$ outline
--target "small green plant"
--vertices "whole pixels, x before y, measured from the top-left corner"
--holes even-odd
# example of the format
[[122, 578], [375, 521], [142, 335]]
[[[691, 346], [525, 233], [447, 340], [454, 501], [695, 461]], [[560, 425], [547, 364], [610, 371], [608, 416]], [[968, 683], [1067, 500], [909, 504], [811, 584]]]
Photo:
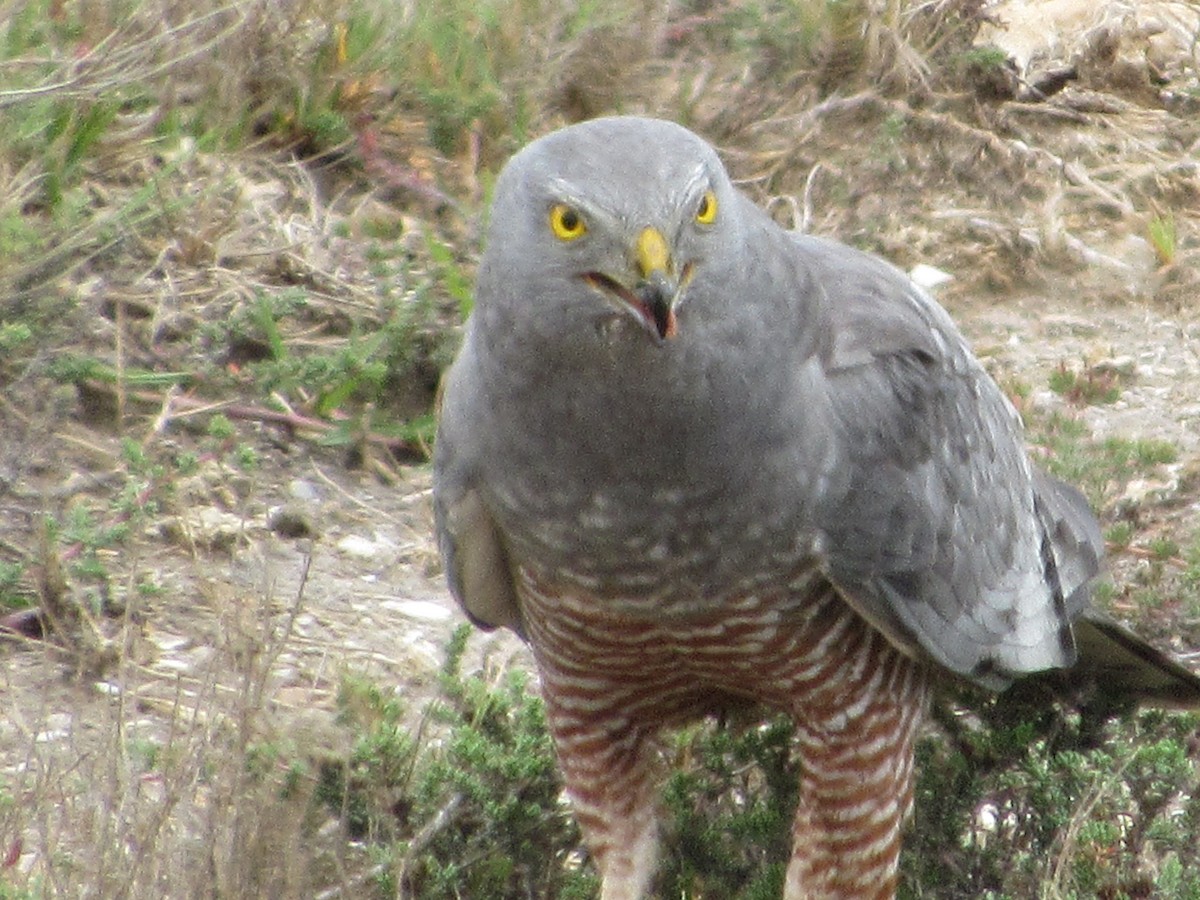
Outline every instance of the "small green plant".
[[[499, 150], [506, 154], [532, 137], [549, 71], [593, 35], [633, 33], [643, 13], [636, 5], [589, 2], [557, 4], [537, 0], [446, 0], [439, 3], [418, 3], [400, 26], [379, 39], [395, 69], [393, 78], [400, 87], [398, 103], [423, 121], [430, 144], [443, 156], [456, 156], [477, 140], [482, 155], [492, 157]], [[620, 109], [620, 95], [606, 99], [611, 108]]]
[[161, 372], [134, 368], [128, 368], [118, 374], [115, 368], [93, 357], [67, 353], [62, 355], [51, 362], [46, 373], [59, 382], [76, 384], [87, 381], [94, 381], [104, 384], [115, 384], [119, 378], [128, 386], [150, 388], [189, 384], [191, 377], [189, 373], [176, 371]]
[[136, 770], [143, 773], [154, 771], [160, 764], [163, 747], [160, 743], [152, 739], [140, 738], [129, 739], [126, 750], [128, 754], [134, 762]]
[[411, 418], [395, 433], [396, 437], [407, 443], [426, 448], [432, 448], [437, 429], [437, 416], [432, 412]]
[[0, 561], [0, 609], [20, 609], [29, 605], [28, 599], [20, 590], [20, 584], [25, 572], [25, 566], [20, 563], [13, 563]]
[[[918, 783], [914, 823], [903, 862], [906, 875], [901, 898], [1033, 897], [1136, 896], [1160, 854], [1170, 852], [1187, 861], [1196, 860], [1200, 850], [1191, 839], [1190, 817], [1200, 814], [1200, 804], [1193, 797], [1195, 777], [1186, 749], [1198, 717], [1151, 710], [1126, 720], [1110, 720], [1101, 711], [1058, 706], [1039, 687], [1021, 686], [989, 700], [939, 701], [933, 713], [944, 735], [923, 740], [918, 753]], [[1188, 897], [1188, 893], [1156, 896]]]
[[1049, 386], [1051, 390], [1062, 396], [1071, 404], [1077, 406], [1084, 406], [1114, 403], [1120, 396], [1119, 378], [1115, 373], [1107, 370], [1101, 371], [1088, 369], [1081, 372], [1077, 372], [1067, 367], [1065, 363], [1061, 363], [1049, 376]]
[[473, 291], [471, 278], [457, 259], [452, 248], [432, 234], [426, 233], [426, 248], [435, 267], [435, 278], [456, 303], [460, 317], [465, 321], [473, 308]]
[[55, 103], [44, 137], [47, 153], [47, 174], [44, 184], [44, 201], [50, 211], [60, 208], [67, 190], [74, 187], [80, 178], [82, 163], [98, 144], [118, 112], [118, 105], [110, 99], [80, 106], [73, 102]]
[[41, 890], [20, 888], [14, 887], [0, 883], [0, 900], [36, 900], [44, 895]]
[[1147, 235], [1160, 266], [1168, 266], [1174, 263], [1177, 257], [1178, 245], [1178, 238], [1176, 225], [1174, 217], [1170, 215], [1153, 217], [1147, 224]]
[[[23, 345], [29, 342], [34, 334], [28, 324], [21, 322], [10, 322], [0, 321], [0, 354], [7, 356], [15, 352]], [[4, 252], [0, 250], [0, 256]]]
[[1160, 465], [1174, 462], [1179, 450], [1169, 442], [1153, 439], [1131, 439], [1112, 437], [1097, 442], [1092, 439], [1087, 425], [1077, 418], [1055, 411], [1048, 414], [1037, 413], [1026, 416], [1027, 436], [1031, 443], [1045, 450], [1044, 464], [1052, 473], [1083, 490], [1093, 505], [1102, 506], [1106, 498], [1132, 479], [1150, 474]]
[[720, 52], [733, 53], [745, 58], [759, 77], [764, 79], [775, 77], [797, 63], [813, 65], [830, 50], [826, 43], [832, 30], [830, 19], [834, 16], [829, 4], [799, 4], [777, 0], [754, 0], [718, 8], [706, 30], [707, 36]]
[[[9, 260], [28, 259], [42, 250], [44, 243], [43, 230], [32, 220], [19, 210], [9, 209], [0, 206], [0, 260]], [[14, 325], [4, 325], [6, 329], [10, 327], [20, 327], [18, 323]], [[10, 343], [14, 340], [11, 334], [8, 339]]]
[[207, 432], [210, 437], [220, 441], [227, 441], [234, 437], [236, 433], [234, 426], [230, 419], [221, 413], [216, 413], [209, 420], [207, 428]]
[[139, 596], [146, 598], [160, 597], [166, 595], [166, 588], [151, 575], [144, 575], [139, 577], [135, 584], [135, 588]]
[[354, 729], [356, 737], [348, 759], [345, 763], [324, 762], [321, 767], [316, 798], [338, 812], [351, 836], [366, 837], [382, 845], [394, 839], [398, 829], [407, 819], [407, 795], [416, 759], [417, 741], [410, 731], [405, 716], [406, 708], [395, 693], [383, 690], [373, 681], [351, 673], [344, 676], [339, 687], [337, 702], [340, 722]]
[[451, 155], [457, 151], [467, 130], [473, 122], [494, 112], [504, 96], [495, 68], [498, 55], [505, 52], [508, 38], [501, 24], [515, 11], [516, 4], [498, 2], [466, 3], [459, 0], [444, 3], [423, 5], [417, 11], [405, 36], [411, 56], [406, 57], [417, 65], [409, 71], [421, 103], [429, 116], [428, 129], [431, 142], [440, 153]]
[[903, 150], [905, 134], [909, 126], [907, 119], [899, 113], [891, 113], [881, 122], [878, 134], [872, 143], [879, 158], [885, 161], [891, 170], [901, 170], [905, 165]]
[[199, 454], [194, 451], [183, 451], [176, 456], [174, 462], [177, 473], [182, 476], [194, 474], [198, 471], [200, 462]]
[[[235, 375], [243, 385], [248, 374], [260, 396], [271, 397], [270, 405], [333, 422], [333, 427], [322, 435], [323, 444], [352, 447], [367, 434], [405, 438], [410, 431], [426, 436], [425, 417], [431, 405], [439, 371], [447, 364], [456, 335], [446, 327], [446, 288], [470, 293], [456, 263], [457, 281], [448, 275], [444, 289], [438, 281], [446, 261], [430, 263], [433, 271], [413, 284], [410, 261], [393, 245], [374, 244], [379, 303], [376, 314], [351, 316], [339, 324], [338, 333], [314, 340], [312, 325], [319, 313], [302, 292], [291, 290], [261, 295], [205, 331], [204, 342], [225, 348], [226, 357], [238, 361]], [[429, 245], [449, 252], [445, 245], [435, 241]], [[392, 291], [392, 283], [403, 285], [403, 290]], [[213, 373], [217, 381], [228, 374]]]
[[973, 46], [959, 54], [959, 61], [961, 65], [983, 70], [992, 70], [1006, 67], [1009, 62], [1009, 55], [1007, 51], [994, 45]]
[[90, 578], [107, 578], [108, 567], [103, 560], [101, 552], [115, 547], [124, 542], [129, 533], [128, 523], [119, 521], [99, 521], [95, 512], [81, 503], [69, 508], [58, 539], [63, 543], [78, 548], [78, 554], [72, 568], [79, 575]]
[[250, 311], [250, 319], [258, 328], [266, 343], [268, 350], [268, 358], [275, 360], [281, 359], [286, 355], [286, 351], [283, 339], [279, 329], [277, 320], [280, 313], [278, 307], [265, 296], [260, 294]]
[[1111, 455], [1117, 464], [1129, 464], [1144, 472], [1155, 466], [1173, 463], [1178, 459], [1178, 449], [1172, 442], [1155, 439], [1143, 439], [1129, 440], [1118, 438], [1107, 438], [1101, 445], [1105, 452]]
[[1150, 540], [1147, 546], [1153, 556], [1156, 560], [1163, 561], [1178, 557], [1180, 552], [1180, 545], [1174, 540], [1168, 537], [1157, 537]]
[[256, 469], [260, 466], [260, 460], [259, 455], [253, 446], [243, 443], [238, 444], [231, 455], [232, 463], [238, 468], [244, 471], [252, 471]]
[[1119, 521], [1110, 526], [1105, 532], [1105, 541], [1114, 549], [1119, 550], [1127, 548], [1129, 546], [1134, 534], [1134, 528], [1132, 523], [1128, 521]]
[[1183, 598], [1187, 605], [1186, 611], [1188, 615], [1194, 618], [1200, 614], [1200, 535], [1194, 534], [1184, 552], [1184, 564], [1180, 577]]
[[122, 453], [125, 463], [126, 481], [111, 503], [111, 508], [122, 520], [135, 522], [145, 517], [157, 514], [161, 507], [161, 501], [172, 493], [172, 484], [166, 476], [167, 468], [162, 462], [152, 456], [140, 443], [125, 437], [122, 441]]

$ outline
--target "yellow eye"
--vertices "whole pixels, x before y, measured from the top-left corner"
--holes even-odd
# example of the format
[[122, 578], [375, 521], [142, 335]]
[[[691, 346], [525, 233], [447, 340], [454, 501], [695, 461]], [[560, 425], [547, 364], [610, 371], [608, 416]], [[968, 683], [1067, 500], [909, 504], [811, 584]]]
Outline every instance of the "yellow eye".
[[715, 220], [717, 212], [717, 200], [714, 192], [710, 189], [705, 192], [701, 200], [696, 213], [696, 221], [701, 224], [707, 225], [712, 224]]
[[560, 240], [571, 241], [577, 239], [586, 233], [587, 227], [581, 215], [573, 208], [565, 204], [555, 204], [550, 211], [550, 225], [553, 232]]

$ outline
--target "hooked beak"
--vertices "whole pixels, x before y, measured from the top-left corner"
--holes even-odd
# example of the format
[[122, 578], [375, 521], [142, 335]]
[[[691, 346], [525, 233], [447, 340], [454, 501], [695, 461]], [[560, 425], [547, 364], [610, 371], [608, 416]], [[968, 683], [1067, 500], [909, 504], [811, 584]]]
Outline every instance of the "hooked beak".
[[658, 229], [646, 226], [639, 234], [633, 251], [638, 277], [632, 289], [603, 273], [587, 272], [583, 277], [589, 284], [618, 301], [623, 311], [631, 312], [660, 345], [677, 333], [675, 306], [691, 278], [692, 267], [689, 262], [678, 275], [666, 239]]
[[680, 283], [674, 276], [674, 266], [667, 243], [661, 232], [652, 227], [646, 227], [640, 232], [636, 246], [636, 256], [638, 269], [641, 276], [635, 291], [661, 340], [673, 336], [676, 330], [676, 322], [673, 307], [680, 288]]

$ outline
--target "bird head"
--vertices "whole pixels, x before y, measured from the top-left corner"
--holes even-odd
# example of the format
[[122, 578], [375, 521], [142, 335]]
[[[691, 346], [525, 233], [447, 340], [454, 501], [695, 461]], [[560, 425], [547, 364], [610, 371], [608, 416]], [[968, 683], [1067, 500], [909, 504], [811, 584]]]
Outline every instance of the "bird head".
[[736, 259], [738, 254], [713, 252], [722, 243], [727, 252], [736, 229], [734, 190], [714, 150], [694, 134], [670, 122], [628, 117], [613, 117], [588, 121], [550, 134], [530, 144], [511, 159], [497, 180], [488, 239], [477, 288], [477, 311], [503, 319], [503, 326], [527, 335], [539, 331], [577, 348], [579, 341], [615, 340], [614, 333], [662, 347], [686, 328], [686, 312], [693, 285], [717, 259]]

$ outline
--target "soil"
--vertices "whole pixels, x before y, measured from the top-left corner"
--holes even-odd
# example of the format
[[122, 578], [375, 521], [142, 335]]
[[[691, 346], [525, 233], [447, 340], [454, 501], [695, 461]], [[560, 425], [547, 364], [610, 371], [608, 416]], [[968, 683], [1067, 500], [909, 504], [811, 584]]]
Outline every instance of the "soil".
[[[1147, 613], [1130, 602], [1152, 563], [1167, 592], [1183, 577], [1200, 532], [1200, 105], [1196, 59], [1148, 34], [1141, 14], [1115, 36], [1104, 67], [1092, 21], [1063, 26], [1056, 46], [1022, 50], [1021, 84], [1073, 59], [1080, 77], [1044, 101], [974, 97], [897, 101], [868, 93], [816, 107], [800, 99], [744, 125], [714, 114], [696, 126], [712, 136], [747, 190], [787, 220], [882, 253], [907, 270], [924, 263], [952, 277], [935, 290], [987, 364], [1029, 414], [1057, 410], [1082, 419], [1094, 438], [1164, 439], [1179, 448], [1176, 461], [1111, 486], [1099, 511], [1107, 527], [1122, 518], [1136, 523], [1133, 541], [1112, 553], [1113, 608], [1200, 666], [1200, 609], [1178, 604]], [[217, 451], [193, 412], [128, 403], [119, 429], [80, 392], [54, 384], [33, 365], [7, 385], [0, 403], [0, 549], [5, 560], [29, 564], [24, 586], [33, 605], [47, 603], [56, 555], [69, 570], [73, 544], [63, 539], [48, 554], [37, 533], [45, 515], [65, 522], [77, 507], [112, 516], [112, 498], [128, 484], [127, 440], [154, 453], [196, 451], [198, 469], [174, 480], [172, 499], [137, 523], [119, 549], [101, 552], [104, 577], [69, 577], [64, 594], [91, 611], [73, 633], [0, 639], [0, 778], [17, 796], [43, 789], [37, 772], [62, 771], [108, 739], [104, 725], [116, 717], [145, 741], [170, 742], [182, 716], [232, 717], [231, 699], [260, 689], [266, 718], [255, 727], [320, 752], [343, 753], [353, 737], [337, 722], [337, 692], [346, 671], [396, 687], [416, 716], [433, 690], [449, 634], [463, 619], [446, 591], [431, 531], [429, 467], [377, 457], [374, 465], [347, 466], [345, 453], [271, 422], [236, 419], [236, 441], [253, 446], [259, 463], [243, 471]], [[115, 355], [116, 332], [125, 329], [126, 353], [177, 364], [197, 345], [184, 336], [248, 301], [248, 285], [299, 284], [322, 298], [317, 320], [350, 314], [371, 294], [358, 219], [380, 206], [367, 185], [331, 200], [284, 160], [231, 161], [197, 156], [183, 167], [190, 178], [237, 183], [223, 202], [238, 225], [205, 251], [173, 245], [150, 267], [139, 257], [74, 271], [55, 284], [67, 313], [55, 351]], [[1112, 403], [1079, 404], [1048, 389], [1052, 374], [1063, 367], [1084, 375], [1118, 371], [1119, 395]], [[524, 649], [511, 635], [474, 636], [469, 666], [529, 665]], [[21, 871], [36, 867], [52, 829], [35, 817], [0, 850]], [[1148, 236], [1152, 221], [1174, 222], [1175, 246], [1157, 253]], [[1163, 562], [1146, 549], [1165, 536], [1183, 548]], [[401, 201], [386, 213], [407, 224], [426, 213]], [[342, 238], [320, 223], [327, 216], [350, 224]], [[1147, 4], [1175, 16], [1182, 4]], [[80, 803], [87, 790], [64, 780]]]

